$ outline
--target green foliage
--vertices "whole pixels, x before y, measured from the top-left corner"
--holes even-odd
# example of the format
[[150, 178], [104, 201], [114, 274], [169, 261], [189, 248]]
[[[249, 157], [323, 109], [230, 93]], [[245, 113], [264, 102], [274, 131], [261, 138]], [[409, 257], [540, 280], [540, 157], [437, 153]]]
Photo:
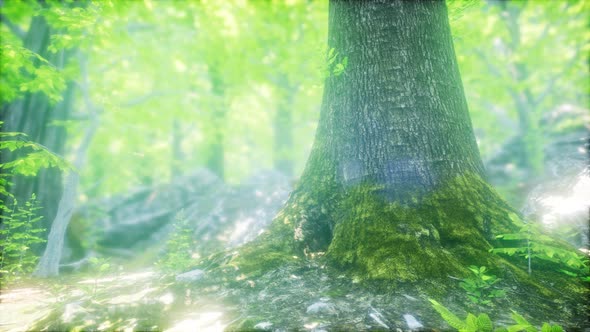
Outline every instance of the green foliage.
[[339, 52], [336, 52], [335, 48], [330, 48], [326, 56], [326, 77], [335, 76], [339, 76], [344, 73], [348, 65], [348, 56], [341, 56]]
[[98, 287], [98, 278], [105, 275], [111, 268], [110, 259], [102, 257], [90, 257], [89, 262], [93, 271], [94, 269], [94, 285], [92, 293], [93, 298], [96, 295]]
[[[473, 5], [473, 1], [451, 0], [448, 4], [455, 47], [467, 98], [483, 159], [487, 160], [497, 154], [501, 147], [510, 137], [506, 135], [507, 129], [514, 135], [522, 135], [527, 156], [532, 168], [542, 168], [544, 154], [543, 145], [547, 131], [555, 129], [544, 125], [543, 121], [562, 104], [572, 104], [587, 108], [588, 102], [588, 64], [585, 56], [589, 47], [589, 33], [586, 27], [590, 5], [589, 1], [478, 1]], [[518, 172], [512, 172], [511, 187], [524, 180]], [[523, 156], [512, 155], [513, 163]]]
[[2, 209], [2, 222], [0, 226], [0, 273], [2, 277], [10, 280], [32, 272], [39, 258], [30, 250], [32, 245], [46, 242], [45, 239], [41, 238], [39, 233], [46, 231], [37, 224], [43, 219], [39, 214], [40, 207], [34, 194], [22, 206], [15, 201], [12, 209], [10, 209], [3, 204], [0, 204], [0, 209]]
[[510, 256], [517, 255], [523, 257], [529, 262], [529, 274], [532, 270], [532, 259], [534, 258], [564, 266], [567, 269], [559, 269], [564, 273], [573, 276], [578, 276], [588, 280], [588, 257], [580, 254], [573, 249], [569, 248], [554, 238], [543, 234], [539, 227], [531, 223], [525, 223], [517, 233], [503, 234], [498, 235], [497, 238], [506, 241], [518, 242], [519, 246], [494, 248], [489, 251]]
[[163, 256], [155, 264], [164, 271], [175, 272], [185, 269], [195, 262], [192, 250], [195, 246], [193, 231], [188, 220], [184, 216], [181, 211], [176, 217], [173, 226], [173, 231], [166, 243]]
[[433, 307], [450, 326], [462, 332], [493, 332], [493, 325], [491, 320], [487, 314], [483, 313], [477, 316], [470, 313], [467, 316], [465, 320], [462, 320], [448, 309], [438, 302], [432, 299], [429, 299]]
[[50, 26], [61, 33], [52, 34], [50, 43], [48, 49], [52, 54], [82, 46], [88, 46], [86, 43], [94, 41], [88, 35], [96, 24], [103, 6], [111, 7], [114, 5], [109, 1], [92, 2], [83, 7], [69, 6], [54, 6], [44, 9], [40, 12], [45, 18]]
[[460, 284], [463, 289], [466, 290], [469, 298], [473, 303], [480, 304], [491, 304], [493, 299], [500, 298], [505, 296], [505, 291], [501, 289], [494, 289], [493, 285], [502, 280], [494, 275], [490, 275], [486, 274], [486, 266], [479, 267], [475, 266], [470, 266], [469, 269], [474, 275], [474, 276], [463, 280]]
[[[513, 310], [511, 315], [512, 319], [517, 323], [507, 327], [505, 331], [512, 332], [518, 332], [522, 331], [531, 332], [535, 332], [539, 331], [538, 329], [529, 322], [521, 315]], [[542, 332], [563, 332], [563, 328], [558, 325], [552, 325], [548, 323], [544, 323], [540, 331]]]
[[91, 265], [92, 270], [99, 273], [99, 274], [103, 274], [109, 271], [111, 267], [111, 265], [108, 258], [98, 257], [92, 257], [88, 260]]
[[49, 100], [53, 103], [61, 101], [62, 97], [62, 92], [66, 86], [65, 80], [60, 70], [40, 55], [29, 50], [17, 44], [12, 44], [10, 38], [6, 39], [2, 38], [2, 43], [0, 43], [0, 72], [3, 72], [0, 76], [0, 102], [4, 103], [9, 102], [20, 97], [27, 92], [33, 93], [40, 92], [48, 96]]
[[[0, 132], [0, 150], [7, 150], [11, 152], [18, 152], [21, 156], [12, 161], [6, 162], [0, 165], [0, 170], [1, 174], [9, 174], [13, 175], [18, 174], [26, 176], [34, 176], [38, 173], [40, 169], [51, 167], [56, 167], [62, 170], [68, 170], [72, 167], [60, 157], [55, 154], [42, 145], [29, 140], [26, 134], [18, 132]], [[7, 183], [0, 183], [0, 194], [6, 194]], [[3, 124], [0, 120], [0, 126]]]
[[432, 299], [429, 299], [433, 307], [448, 324], [455, 329], [461, 332], [519, 332], [523, 331], [530, 332], [535, 332], [539, 331], [544, 332], [563, 332], [563, 328], [558, 325], [552, 325], [548, 323], [544, 323], [541, 329], [539, 330], [525, 319], [523, 316], [512, 310], [511, 318], [517, 323], [506, 327], [501, 327], [494, 329], [492, 321], [487, 314], [482, 313], [477, 316], [469, 312], [465, 320], [462, 320], [447, 308], [438, 302]]

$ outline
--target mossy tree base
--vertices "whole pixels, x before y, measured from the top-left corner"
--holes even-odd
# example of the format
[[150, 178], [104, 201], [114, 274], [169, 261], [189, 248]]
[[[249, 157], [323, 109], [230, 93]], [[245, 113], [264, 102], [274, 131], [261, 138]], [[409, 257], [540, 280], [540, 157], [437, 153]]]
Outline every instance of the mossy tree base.
[[255, 277], [288, 264], [299, 264], [319, 255], [333, 271], [344, 272], [355, 280], [390, 290], [414, 288], [420, 292], [441, 299], [454, 290], [460, 290], [458, 279], [470, 277], [471, 273], [467, 267], [471, 265], [486, 266], [491, 273], [503, 279], [499, 286], [529, 297], [531, 299], [511, 301], [516, 309], [526, 310], [527, 301], [534, 298], [535, 312], [553, 312], [557, 302], [572, 312], [578, 312], [589, 289], [578, 280], [558, 272], [558, 267], [538, 263], [531, 276], [525, 272], [526, 261], [521, 258], [507, 259], [489, 251], [497, 245], [496, 235], [518, 231], [523, 222], [516, 212], [478, 175], [466, 174], [447, 181], [429, 194], [405, 197], [405, 203], [389, 202], [382, 194], [381, 187], [364, 184], [344, 189], [335, 196], [333, 188], [326, 192], [331, 194], [326, 200], [321, 200], [321, 190], [296, 190], [267, 231], [256, 240], [238, 249], [225, 265], [246, 276]]
[[496, 257], [489, 253], [496, 235], [513, 231], [516, 227], [515, 222], [520, 222], [515, 212], [478, 176], [469, 174], [448, 181], [430, 194], [421, 197], [415, 196], [406, 198], [407, 204], [391, 203], [381, 197], [378, 188], [362, 186], [350, 191], [339, 208], [340, 217], [334, 229], [334, 236], [328, 250], [328, 256], [331, 261], [339, 266], [346, 267], [363, 279], [385, 279], [400, 282], [411, 282], [432, 278], [463, 277], [469, 274], [466, 267], [470, 265], [485, 266], [494, 266]]

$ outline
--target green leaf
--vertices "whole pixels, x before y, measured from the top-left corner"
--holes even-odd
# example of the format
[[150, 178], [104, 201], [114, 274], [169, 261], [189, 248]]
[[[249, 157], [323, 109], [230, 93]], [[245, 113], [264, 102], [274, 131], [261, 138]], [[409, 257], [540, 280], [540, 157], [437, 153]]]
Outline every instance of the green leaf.
[[557, 325], [553, 325], [551, 328], [551, 332], [564, 332], [563, 328], [561, 326]]
[[516, 311], [512, 310], [512, 315], [513, 320], [517, 322], [517, 324], [509, 327], [509, 331], [512, 332], [520, 331], [524, 330], [530, 332], [535, 332], [537, 331], [535, 327], [530, 324], [524, 317], [516, 312]]
[[465, 321], [467, 326], [467, 329], [470, 330], [474, 330], [474, 331], [478, 329], [478, 321], [476, 316], [470, 313], [468, 313], [468, 314]]
[[436, 301], [432, 299], [429, 299], [433, 306], [433, 307], [450, 326], [454, 328], [459, 330], [463, 330], [467, 329], [467, 325], [462, 320], [441, 304]]
[[491, 320], [487, 314], [483, 313], [477, 317], [477, 326], [480, 331], [485, 332], [492, 332], [493, 328], [493, 324]]
[[516, 312], [517, 311], [512, 310], [512, 314], [511, 316], [515, 322], [516, 321], [518, 324], [525, 325], [530, 325], [530, 323], [521, 315]]

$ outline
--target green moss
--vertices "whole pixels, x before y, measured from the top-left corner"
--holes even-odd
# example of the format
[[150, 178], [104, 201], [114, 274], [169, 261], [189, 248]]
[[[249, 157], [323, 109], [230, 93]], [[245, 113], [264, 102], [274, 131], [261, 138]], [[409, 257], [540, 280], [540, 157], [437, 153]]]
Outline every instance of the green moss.
[[449, 276], [461, 278], [470, 275], [466, 267], [471, 265], [485, 266], [502, 276], [507, 271], [529, 286], [545, 292], [545, 288], [513, 264], [488, 251], [496, 244], [496, 235], [516, 231], [524, 223], [518, 215], [485, 181], [475, 174], [466, 174], [450, 180], [440, 186], [433, 192], [419, 199], [417, 204], [405, 205], [388, 202], [379, 196], [374, 186], [365, 185], [349, 190], [339, 207], [331, 243], [326, 256], [335, 266], [346, 270], [360, 280], [388, 280], [392, 282], [413, 282], [436, 279], [444, 284], [449, 284]]
[[439, 232], [429, 219], [424, 219], [424, 214], [416, 212], [416, 208], [388, 203], [367, 193], [372, 189], [359, 189], [350, 193], [347, 199], [341, 207], [342, 212], [334, 230], [334, 235], [328, 251], [328, 259], [337, 265], [353, 271], [354, 274], [363, 279], [386, 279], [400, 281], [416, 281], [427, 276], [443, 277], [455, 270], [461, 271], [462, 267], [453, 260], [452, 255], [438, 244], [440, 237]]
[[[377, 190], [369, 185], [360, 186], [349, 191], [341, 205], [331, 244], [328, 251], [328, 258], [337, 265], [351, 270], [363, 279], [386, 279], [398, 281], [416, 281], [428, 278], [445, 279], [448, 275], [461, 276], [469, 274], [465, 266], [489, 263], [487, 251], [493, 246], [489, 242], [494, 238], [492, 230], [504, 230], [513, 227], [506, 216], [512, 211], [506, 203], [500, 199], [486, 183], [477, 176], [469, 174], [452, 180], [442, 186], [436, 191], [420, 199], [408, 200], [418, 202], [417, 204], [405, 205], [387, 202], [376, 194]], [[495, 218], [497, 225], [493, 225]]]
[[[294, 263], [304, 255], [297, 248], [297, 244], [292, 214], [286, 214], [284, 209], [275, 219], [269, 229], [259, 236], [256, 240], [241, 247], [234, 255], [229, 262], [228, 265], [236, 267], [239, 272], [252, 277], [260, 275], [283, 265]], [[293, 210], [293, 207], [288, 208]]]

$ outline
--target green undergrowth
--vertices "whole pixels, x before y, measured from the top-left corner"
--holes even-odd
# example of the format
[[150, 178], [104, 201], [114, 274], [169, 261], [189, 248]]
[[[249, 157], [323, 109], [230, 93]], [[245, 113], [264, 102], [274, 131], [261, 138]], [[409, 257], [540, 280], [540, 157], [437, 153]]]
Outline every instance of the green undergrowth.
[[514, 322], [513, 324], [506, 326], [495, 326], [488, 314], [482, 313], [477, 316], [469, 312], [464, 320], [457, 316], [447, 308], [435, 300], [429, 299], [433, 307], [446, 322], [453, 328], [461, 332], [516, 332], [520, 331], [533, 332], [541, 331], [542, 332], [563, 332], [564, 330], [560, 325], [547, 323], [543, 323], [542, 327], [538, 329], [524, 317], [516, 311], [512, 310], [511, 318]]

